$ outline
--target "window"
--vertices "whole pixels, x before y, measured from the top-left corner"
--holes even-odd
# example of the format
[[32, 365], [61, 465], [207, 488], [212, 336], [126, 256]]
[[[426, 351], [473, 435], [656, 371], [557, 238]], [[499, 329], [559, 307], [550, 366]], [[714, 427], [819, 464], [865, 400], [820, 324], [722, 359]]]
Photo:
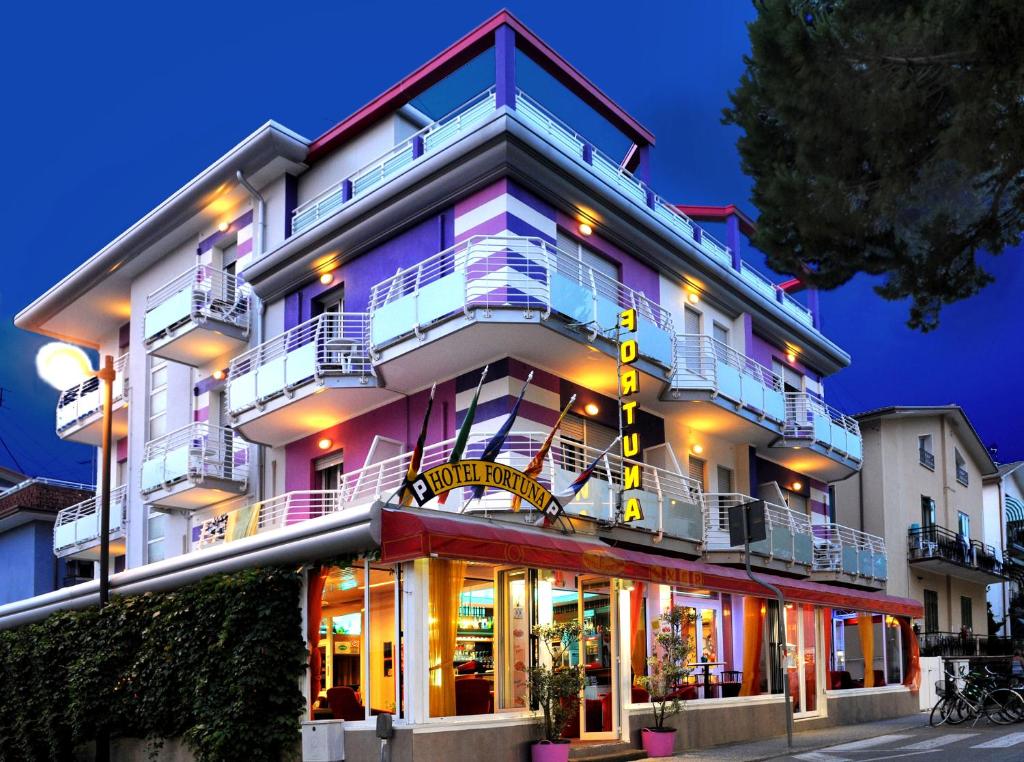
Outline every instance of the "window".
[[[585, 468], [598, 453], [610, 445], [618, 434], [614, 429], [583, 417], [569, 414], [564, 420], [560, 429], [563, 446], [564, 468], [571, 472], [578, 472]], [[593, 478], [607, 480], [606, 470], [600, 466], [594, 471]], [[573, 442], [581, 446], [574, 447]]]
[[340, 490], [343, 484], [344, 462], [344, 450], [339, 450], [315, 461], [317, 488], [321, 490]]
[[713, 324], [713, 336], [716, 341], [725, 346], [729, 346], [729, 340], [730, 332], [728, 328], [715, 321]]
[[970, 516], [961, 511], [962, 512], [958, 512], [958, 522], [957, 526], [958, 532], [962, 537], [968, 540], [970, 539]]
[[344, 313], [344, 285], [342, 284], [321, 295], [315, 302], [314, 309], [316, 314], [331, 313]]
[[168, 361], [156, 358], [151, 358], [149, 386], [150, 390], [148, 432], [148, 440], [152, 440], [160, 437], [167, 433], [168, 371]]
[[689, 307], [684, 307], [684, 333], [688, 335], [699, 335], [701, 332], [701, 313]]
[[923, 590], [924, 600], [924, 626], [925, 632], [936, 632], [939, 630], [938, 599], [938, 592], [930, 590]]
[[921, 496], [921, 524], [923, 528], [934, 527], [936, 523], [936, 509], [934, 500], [927, 496]]
[[717, 488], [718, 493], [726, 494], [734, 492], [733, 481], [733, 474], [732, 470], [720, 465], [716, 466]]
[[[857, 611], [833, 610], [831, 617], [831, 646], [828, 656], [830, 661], [827, 687], [831, 690], [898, 685], [903, 681], [907, 665], [905, 655], [912, 651], [911, 640], [916, 637], [908, 618]], [[928, 590], [925, 595], [927, 613]]]
[[960, 596], [961, 614], [961, 624], [969, 630], [973, 630], [972, 599], [966, 596]]
[[935, 461], [932, 445], [932, 435], [923, 435], [918, 437], [919, 447], [919, 460], [920, 464], [934, 471]]
[[151, 506], [147, 508], [148, 512], [146, 529], [147, 541], [146, 557], [149, 564], [166, 558], [165, 542], [166, 532], [167, 515], [156, 510]]
[[954, 451], [955, 460], [956, 478], [959, 483], [965, 486], [967, 486], [969, 482], [969, 476], [966, 466], [966, 462], [961, 452], [955, 448]]
[[580, 278], [585, 282], [589, 282], [589, 271], [595, 272], [602, 283], [598, 283], [598, 289], [607, 291], [610, 285], [608, 281], [619, 282], [619, 269], [618, 264], [605, 258], [596, 252], [584, 245], [566, 232], [559, 230], [557, 234], [557, 247], [578, 260]]
[[706, 491], [705, 473], [706, 465], [705, 461], [691, 454], [688, 461], [689, 477], [699, 482], [702, 491]]

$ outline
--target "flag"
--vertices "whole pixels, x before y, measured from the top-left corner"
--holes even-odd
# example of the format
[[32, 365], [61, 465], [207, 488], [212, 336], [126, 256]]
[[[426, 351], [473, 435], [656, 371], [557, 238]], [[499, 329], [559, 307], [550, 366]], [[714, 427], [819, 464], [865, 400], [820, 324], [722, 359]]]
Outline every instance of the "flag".
[[556, 494], [556, 497], [567, 502], [571, 502], [577, 495], [588, 481], [598, 464], [606, 455], [610, 451], [612, 447], [620, 441], [621, 437], [617, 437], [601, 452], [594, 459], [576, 478], [566, 489]]
[[[462, 458], [474, 420], [481, 389], [487, 374], [489, 365], [484, 367], [473, 398], [466, 412], [465, 417], [454, 442], [448, 463], [458, 462]], [[449, 494], [447, 491], [439, 494], [438, 501], [440, 505], [444, 505]]]
[[418, 474], [420, 469], [430, 417], [436, 389], [436, 382], [431, 389], [420, 433], [410, 460], [409, 468], [402, 486], [400, 505], [405, 506], [411, 505], [413, 497], [411, 485]]
[[[544, 442], [524, 470], [523, 473], [532, 479], [539, 475], [543, 467], [543, 462], [548, 452], [553, 441], [554, 436], [559, 429], [564, 418], [575, 401], [576, 395], [574, 394], [565, 406]], [[514, 495], [511, 505], [511, 510], [516, 513], [520, 510], [522, 499], [519, 495]]]
[[[530, 371], [513, 406], [502, 425], [486, 444], [479, 460], [494, 461], [501, 450], [518, 414], [518, 410], [525, 394], [527, 388], [532, 380], [534, 371]], [[472, 488], [470, 500], [482, 497], [485, 491], [486, 487], [482, 485], [477, 485]]]

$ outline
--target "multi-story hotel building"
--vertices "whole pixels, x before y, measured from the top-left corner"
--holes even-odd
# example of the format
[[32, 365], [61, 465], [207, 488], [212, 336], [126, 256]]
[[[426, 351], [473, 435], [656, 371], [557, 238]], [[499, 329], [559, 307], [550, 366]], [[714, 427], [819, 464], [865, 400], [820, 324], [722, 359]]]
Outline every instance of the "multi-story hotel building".
[[[260, 128], [20, 313], [18, 326], [115, 355], [115, 553], [126, 559], [113, 590], [163, 589], [207, 573], [263, 563], [349, 557], [352, 562], [311, 574], [305, 606], [315, 664], [304, 684], [311, 719], [344, 718], [349, 754], [372, 753], [374, 714], [392, 713], [397, 731], [395, 759], [475, 759], [483, 741], [498, 759], [517, 759], [535, 730], [523, 679], [538, 650], [530, 625], [578, 618], [585, 637], [566, 657], [586, 667], [587, 684], [569, 737], [634, 743], [651, 710], [633, 681], [643, 673], [659, 615], [672, 603], [687, 607], [695, 673], [679, 743], [692, 746], [781, 733], [787, 690], [798, 717], [835, 723], [914, 710], [916, 664], [909, 619], [922, 616], [920, 603], [886, 595], [887, 553], [881, 536], [836, 523], [827, 485], [858, 473], [863, 456], [859, 423], [827, 404], [826, 378], [850, 363], [848, 355], [823, 334], [814, 293], [751, 267], [741, 256], [751, 222], [734, 207], [687, 207], [659, 195], [650, 183], [654, 136], [515, 18], [503, 11], [313, 141], [272, 122]], [[447, 461], [486, 366], [465, 457], [477, 457], [509, 413], [526, 378], [533, 376], [498, 460], [523, 469], [575, 395], [537, 479], [558, 494], [596, 457], [595, 474], [551, 527], [530, 504], [514, 512], [510, 494], [492, 489], [477, 501], [463, 488], [418, 508], [397, 503], [433, 384], [436, 388], [422, 469]], [[613, 443], [619, 434], [619, 312], [636, 309], [639, 450], [628, 460]], [[743, 552], [729, 543], [728, 508], [758, 499], [766, 502], [766, 539], [752, 545], [752, 564], [786, 596], [784, 613], [742, 570]], [[60, 395], [57, 435], [97, 444], [98, 396], [89, 383]], [[92, 600], [94, 582], [0, 610], [0, 627]], [[55, 552], [71, 558], [92, 552], [97, 540], [67, 526], [95, 526], [89, 503], [57, 522]], [[642, 486], [624, 491], [623, 470], [639, 462]], [[623, 521], [627, 499], [637, 498], [643, 518]], [[775, 632], [784, 614], [785, 655]]]

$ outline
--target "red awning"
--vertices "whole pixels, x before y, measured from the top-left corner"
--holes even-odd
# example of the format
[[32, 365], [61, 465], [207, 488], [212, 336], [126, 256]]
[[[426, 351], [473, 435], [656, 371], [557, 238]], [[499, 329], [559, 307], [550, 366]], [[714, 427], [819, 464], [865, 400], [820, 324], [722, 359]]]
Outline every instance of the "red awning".
[[[381, 508], [381, 549], [383, 562], [398, 562], [433, 556], [444, 558], [602, 574], [619, 578], [763, 597], [768, 597], [765, 589], [748, 578], [743, 570], [702, 562], [612, 547], [593, 537], [578, 534], [572, 535], [447, 513]], [[786, 599], [829, 607], [921, 618], [924, 606], [918, 601], [760, 573], [762, 578], [780, 588]]]

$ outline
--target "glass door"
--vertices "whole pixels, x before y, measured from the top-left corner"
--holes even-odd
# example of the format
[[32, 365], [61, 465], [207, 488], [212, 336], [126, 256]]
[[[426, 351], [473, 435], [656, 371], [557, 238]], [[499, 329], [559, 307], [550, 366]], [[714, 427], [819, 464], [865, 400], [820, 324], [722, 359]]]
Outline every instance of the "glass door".
[[813, 606], [804, 604], [787, 604], [785, 616], [787, 651], [786, 665], [787, 685], [792, 700], [794, 716], [811, 716], [819, 713], [818, 661], [816, 656], [818, 647], [817, 626], [818, 613]]
[[583, 697], [580, 704], [580, 740], [614, 739], [618, 737], [616, 710], [617, 706], [617, 609], [613, 581], [606, 577], [581, 577], [577, 578], [577, 601], [579, 622], [581, 626], [580, 659], [584, 667], [585, 679]]

